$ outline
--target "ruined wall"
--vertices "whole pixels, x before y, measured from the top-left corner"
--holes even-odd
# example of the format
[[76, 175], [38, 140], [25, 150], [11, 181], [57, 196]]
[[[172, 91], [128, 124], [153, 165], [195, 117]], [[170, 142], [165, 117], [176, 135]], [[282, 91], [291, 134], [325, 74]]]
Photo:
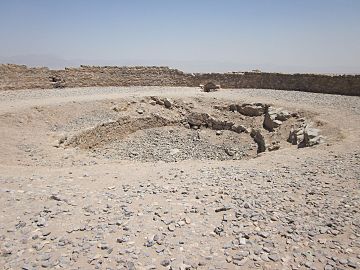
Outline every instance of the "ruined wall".
[[0, 65], [0, 90], [29, 89], [39, 88], [42, 89], [53, 88], [76, 87], [105, 86], [193, 86], [192, 80], [193, 75], [185, 73], [175, 69], [171, 69], [167, 67], [102, 67], [82, 66], [79, 68], [66, 68], [63, 70], [50, 70], [47, 68], [28, 68], [23, 65], [17, 65], [10, 64], [6, 65]]
[[43, 88], [84, 87], [95, 86], [187, 86], [191, 87], [211, 81], [217, 84], [220, 84], [222, 88], [251, 88], [295, 90], [324, 93], [348, 95], [360, 96], [360, 75], [335, 75], [295, 74], [267, 73], [246, 72], [242, 73], [200, 73], [192, 74], [173, 69], [166, 67], [102, 67], [82, 66], [79, 68], [67, 68], [63, 70], [50, 70], [46, 68], [27, 68], [26, 66], [12, 65], [0, 65], [0, 90]]
[[190, 86], [189, 82], [193, 76], [190, 75], [175, 69], [171, 69], [167, 67], [100, 67], [82, 66], [79, 68], [67, 68], [63, 70], [56, 71], [56, 75], [64, 87], [76, 87], [83, 86], [81, 87], [94, 86]]
[[195, 79], [196, 83], [200, 83], [208, 81], [212, 81], [217, 84], [220, 84], [222, 88], [253, 88], [268, 89], [293, 90], [332, 94], [353, 95], [360, 96], [360, 75], [334, 75], [300, 74], [265, 73], [246, 72], [242, 73], [227, 73], [223, 74], [219, 73], [203, 74], [196, 74]]
[[50, 80], [51, 74], [50, 70], [47, 68], [28, 68], [23, 65], [14, 65], [0, 65], [0, 90], [28, 89], [39, 88], [53, 88], [53, 85]]

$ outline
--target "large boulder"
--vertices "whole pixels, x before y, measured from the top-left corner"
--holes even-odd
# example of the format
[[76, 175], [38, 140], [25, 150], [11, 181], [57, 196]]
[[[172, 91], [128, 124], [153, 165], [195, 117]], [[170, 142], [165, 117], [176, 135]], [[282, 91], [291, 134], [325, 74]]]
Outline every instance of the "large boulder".
[[167, 98], [164, 98], [163, 101], [165, 107], [169, 109], [173, 106], [171, 105], [173, 105], [171, 100]]
[[216, 84], [212, 82], [207, 82], [209, 83], [206, 83], [203, 87], [204, 92], [209, 92], [218, 91], [216, 90], [220, 89], [220, 85], [216, 85]]
[[266, 143], [264, 137], [259, 129], [252, 129], [251, 133], [250, 134], [254, 141], [256, 142], [258, 146], [257, 153], [265, 152], [266, 150]]
[[187, 117], [187, 122], [189, 123], [190, 127], [196, 126], [198, 127], [203, 126], [208, 124], [210, 116], [206, 113], [192, 112]]
[[298, 145], [299, 141], [298, 142], [299, 134], [298, 136], [299, 129], [294, 129], [296, 128], [292, 127], [289, 133], [289, 135], [287, 141], [292, 144], [294, 145]]
[[263, 127], [269, 131], [273, 131], [277, 128], [282, 124], [282, 121], [278, 120], [275, 119], [274, 115], [266, 113], [264, 118]]

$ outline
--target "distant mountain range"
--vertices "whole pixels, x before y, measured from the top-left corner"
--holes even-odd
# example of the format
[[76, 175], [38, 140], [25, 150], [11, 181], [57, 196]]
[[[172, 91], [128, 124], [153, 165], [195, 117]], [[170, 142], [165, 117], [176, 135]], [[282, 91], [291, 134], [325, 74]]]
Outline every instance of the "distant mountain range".
[[0, 57], [0, 64], [17, 64], [26, 65], [30, 67], [47, 67], [51, 69], [62, 69], [66, 67], [77, 67], [81, 65], [86, 65], [103, 66], [107, 65], [114, 66], [167, 66], [179, 69], [186, 72], [218, 72], [243, 71], [260, 70], [266, 72], [302, 73], [313, 73], [336, 74], [360, 74], [360, 67], [343, 67], [339, 66], [335, 67], [309, 67], [293, 65], [294, 66], [284, 66], [271, 64], [257, 65], [253, 65], [244, 63], [238, 64], [238, 63], [223, 61], [225, 62], [213, 61], [195, 61], [163, 60], [152, 60], [130, 59], [124, 59], [120, 60], [114, 59], [110, 60], [98, 59], [65, 59], [54, 55], [40, 54], [28, 54], [24, 55], [20, 55], [4, 57]]
[[48, 67], [52, 69], [59, 69], [68, 66], [78, 65], [76, 62], [63, 59], [55, 56], [49, 55], [15, 55], [17, 56], [3, 57], [0, 56], [0, 63], [5, 63], [18, 64], [25, 65], [33, 67]]

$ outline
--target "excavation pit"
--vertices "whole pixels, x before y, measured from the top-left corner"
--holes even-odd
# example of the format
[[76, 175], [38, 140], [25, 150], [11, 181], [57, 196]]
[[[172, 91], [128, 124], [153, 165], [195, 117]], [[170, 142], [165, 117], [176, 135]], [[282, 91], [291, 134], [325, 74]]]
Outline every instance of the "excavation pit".
[[298, 145], [298, 147], [311, 146], [319, 143], [324, 139], [318, 134], [320, 130], [312, 128], [312, 123], [299, 114], [261, 103], [239, 104], [224, 102], [219, 103], [199, 101], [190, 102], [159, 97], [151, 97], [117, 105], [111, 108], [116, 114], [117, 120], [100, 123], [93, 127], [77, 133], [60, 143], [67, 147], [75, 147], [89, 152], [95, 156], [108, 159], [127, 160], [134, 160], [144, 162], [154, 162], [158, 161], [171, 162], [186, 160], [237, 160], [253, 158], [264, 151], [273, 151]]

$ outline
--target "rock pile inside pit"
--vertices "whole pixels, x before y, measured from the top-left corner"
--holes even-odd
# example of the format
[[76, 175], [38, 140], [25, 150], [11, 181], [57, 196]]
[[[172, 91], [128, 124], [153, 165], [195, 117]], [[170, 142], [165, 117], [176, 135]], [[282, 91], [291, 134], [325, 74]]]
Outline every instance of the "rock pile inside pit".
[[123, 140], [114, 141], [100, 149], [95, 149], [94, 152], [109, 159], [117, 158], [125, 160], [156, 161], [174, 162], [184, 160], [239, 160], [245, 158], [256, 157], [257, 144], [248, 136], [244, 134], [240, 135], [230, 131], [225, 131], [218, 134], [212, 130], [206, 129], [197, 130], [189, 129], [179, 126], [168, 126], [160, 128], [152, 128], [138, 131], [130, 135]]

